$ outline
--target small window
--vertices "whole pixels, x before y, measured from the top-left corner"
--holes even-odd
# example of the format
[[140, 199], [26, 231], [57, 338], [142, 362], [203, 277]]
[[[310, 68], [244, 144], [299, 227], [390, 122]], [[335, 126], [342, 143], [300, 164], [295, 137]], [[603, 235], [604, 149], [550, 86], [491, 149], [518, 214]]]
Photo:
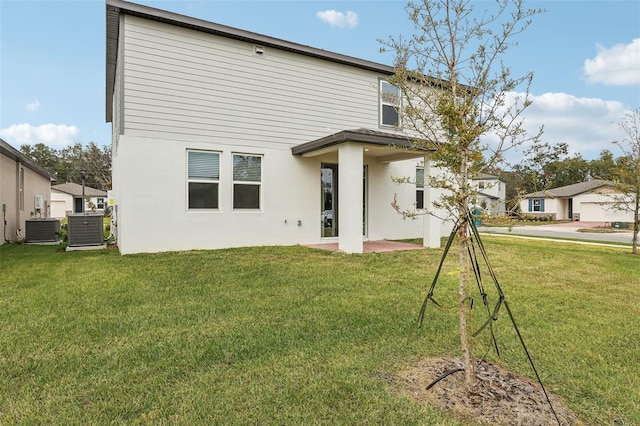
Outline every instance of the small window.
[[105, 207], [105, 199], [103, 198], [97, 198], [97, 209], [104, 209]]
[[261, 209], [261, 156], [240, 154], [233, 154], [233, 209]]
[[480, 181], [478, 184], [478, 188], [481, 189], [485, 189], [485, 183], [484, 181]]
[[529, 212], [544, 212], [544, 199], [529, 199]]
[[400, 107], [400, 89], [384, 80], [380, 80], [380, 124], [384, 126], [395, 126], [399, 125], [399, 116], [398, 111]]
[[424, 209], [424, 168], [416, 168], [416, 209]]
[[188, 209], [218, 209], [219, 203], [218, 189], [219, 185], [220, 167], [220, 154], [216, 152], [204, 151], [188, 151]]

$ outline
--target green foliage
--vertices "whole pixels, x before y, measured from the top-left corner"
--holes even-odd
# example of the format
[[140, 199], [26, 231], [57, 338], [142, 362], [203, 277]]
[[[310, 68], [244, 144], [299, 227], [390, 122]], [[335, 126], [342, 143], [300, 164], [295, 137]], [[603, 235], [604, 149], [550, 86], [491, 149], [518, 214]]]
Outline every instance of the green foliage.
[[[120, 256], [116, 249], [59, 253], [56, 246], [0, 245], [0, 364], [0, 424], [406, 424], [473, 425], [393, 393], [386, 379], [421, 358], [456, 353], [456, 279], [457, 263], [448, 260], [435, 296], [446, 308], [429, 307], [423, 329], [416, 329], [417, 314], [429, 282], [422, 268], [435, 269], [442, 251], [434, 250], [361, 255], [345, 255], [300, 247], [256, 248]], [[640, 362], [640, 295], [638, 259], [617, 249], [494, 237], [484, 239], [496, 273], [547, 388], [560, 396], [589, 424], [640, 424], [640, 388], [637, 383], [637, 367]], [[495, 324], [503, 358], [488, 357], [522, 375], [533, 376], [508, 320], [501, 314]], [[481, 354], [491, 346], [482, 334], [476, 343]]]
[[98, 147], [93, 141], [85, 146], [78, 143], [58, 150], [49, 147], [41, 142], [34, 145], [20, 145], [20, 151], [47, 169], [50, 173], [56, 177], [56, 183], [63, 183], [70, 182], [82, 184], [81, 170], [86, 171], [85, 185], [104, 190], [111, 189], [111, 146]]

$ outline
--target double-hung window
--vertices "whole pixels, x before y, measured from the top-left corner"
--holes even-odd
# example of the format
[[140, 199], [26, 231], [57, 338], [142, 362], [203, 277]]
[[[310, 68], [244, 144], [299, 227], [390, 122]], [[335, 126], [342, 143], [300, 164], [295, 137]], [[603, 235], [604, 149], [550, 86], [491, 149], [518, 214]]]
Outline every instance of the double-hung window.
[[218, 209], [219, 203], [220, 156], [219, 152], [192, 150], [187, 150], [188, 174], [188, 209]]
[[544, 206], [544, 199], [529, 199], [529, 212], [543, 212], [545, 211]]
[[399, 116], [398, 112], [400, 107], [400, 102], [401, 96], [400, 89], [384, 80], [380, 80], [379, 94], [380, 102], [380, 125], [385, 126], [395, 126], [399, 125]]
[[416, 209], [424, 209], [424, 168], [418, 167], [416, 170]]
[[233, 154], [233, 209], [261, 209], [261, 204], [262, 156], [243, 154]]
[[104, 209], [105, 207], [105, 199], [103, 198], [97, 198], [97, 208], [100, 209]]

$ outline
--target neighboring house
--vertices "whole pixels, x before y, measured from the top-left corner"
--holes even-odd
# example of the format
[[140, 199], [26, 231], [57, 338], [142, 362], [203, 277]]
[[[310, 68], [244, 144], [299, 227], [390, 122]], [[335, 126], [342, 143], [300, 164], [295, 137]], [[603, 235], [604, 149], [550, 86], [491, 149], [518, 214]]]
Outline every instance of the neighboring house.
[[20, 240], [24, 237], [25, 221], [34, 218], [44, 218], [49, 217], [51, 176], [47, 170], [8, 144], [0, 138], [0, 205], [2, 217], [0, 224], [0, 244], [7, 242]]
[[522, 213], [540, 217], [550, 217], [557, 220], [573, 220], [601, 222], [612, 222], [616, 221], [627, 222], [633, 222], [633, 212], [622, 211], [613, 209], [613, 197], [617, 195], [612, 182], [596, 179], [544, 191], [540, 191], [524, 195], [520, 201], [520, 205]]
[[176, 250], [209, 249], [245, 246], [311, 244], [335, 241], [347, 253], [362, 253], [364, 240], [397, 239], [423, 237], [425, 246], [438, 247], [444, 223], [426, 214], [416, 221], [403, 220], [390, 205], [395, 197], [402, 206], [429, 205], [437, 191], [393, 183], [392, 177], [416, 177], [419, 163], [429, 173], [429, 153], [412, 149], [412, 143], [395, 126], [399, 118], [395, 108], [401, 98], [399, 91], [384, 80], [395, 73], [392, 67], [123, 1], [106, 0], [107, 45], [106, 60], [106, 122], [112, 122], [113, 196], [118, 245], [122, 254]]
[[472, 179], [472, 184], [477, 191], [475, 203], [477, 206], [481, 207], [485, 214], [490, 215], [496, 215], [501, 216], [505, 215], [506, 189], [506, 183], [500, 180], [498, 177], [486, 174], [482, 174]]
[[106, 206], [107, 195], [107, 191], [97, 189], [92, 187], [84, 186], [84, 204], [83, 201], [83, 186], [76, 183], [66, 183], [51, 186], [51, 217], [62, 218], [74, 213], [91, 212], [103, 212]]

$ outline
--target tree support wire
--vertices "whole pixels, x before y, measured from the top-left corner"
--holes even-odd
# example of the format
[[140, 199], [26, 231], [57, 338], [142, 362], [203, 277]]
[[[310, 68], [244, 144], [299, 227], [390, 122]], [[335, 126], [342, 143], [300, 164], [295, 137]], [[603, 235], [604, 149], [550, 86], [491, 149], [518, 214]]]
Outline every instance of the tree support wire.
[[[490, 264], [486, 250], [482, 242], [476, 226], [473, 220], [464, 219], [456, 223], [448, 239], [437, 270], [428, 292], [422, 304], [418, 318], [419, 328], [423, 324], [426, 308], [429, 301], [433, 302], [436, 306], [442, 307], [433, 297], [434, 292], [444, 263], [458, 231], [467, 220], [470, 227], [471, 235], [467, 244], [467, 250], [470, 258], [473, 272], [487, 315], [486, 321], [473, 334], [473, 338], [477, 336], [488, 327], [492, 343], [497, 355], [500, 356], [499, 350], [492, 323], [497, 320], [500, 308], [504, 306], [530, 365], [543, 392], [547, 402], [557, 422], [561, 423], [544, 386], [528, 349], [494, 271]], [[498, 294], [498, 300], [493, 310], [490, 309], [486, 291], [482, 279], [479, 259], [476, 246], [479, 252]], [[463, 370], [459, 368], [445, 373], [428, 386], [428, 390], [441, 380], [449, 375]], [[466, 217], [472, 217], [470, 211]]]

